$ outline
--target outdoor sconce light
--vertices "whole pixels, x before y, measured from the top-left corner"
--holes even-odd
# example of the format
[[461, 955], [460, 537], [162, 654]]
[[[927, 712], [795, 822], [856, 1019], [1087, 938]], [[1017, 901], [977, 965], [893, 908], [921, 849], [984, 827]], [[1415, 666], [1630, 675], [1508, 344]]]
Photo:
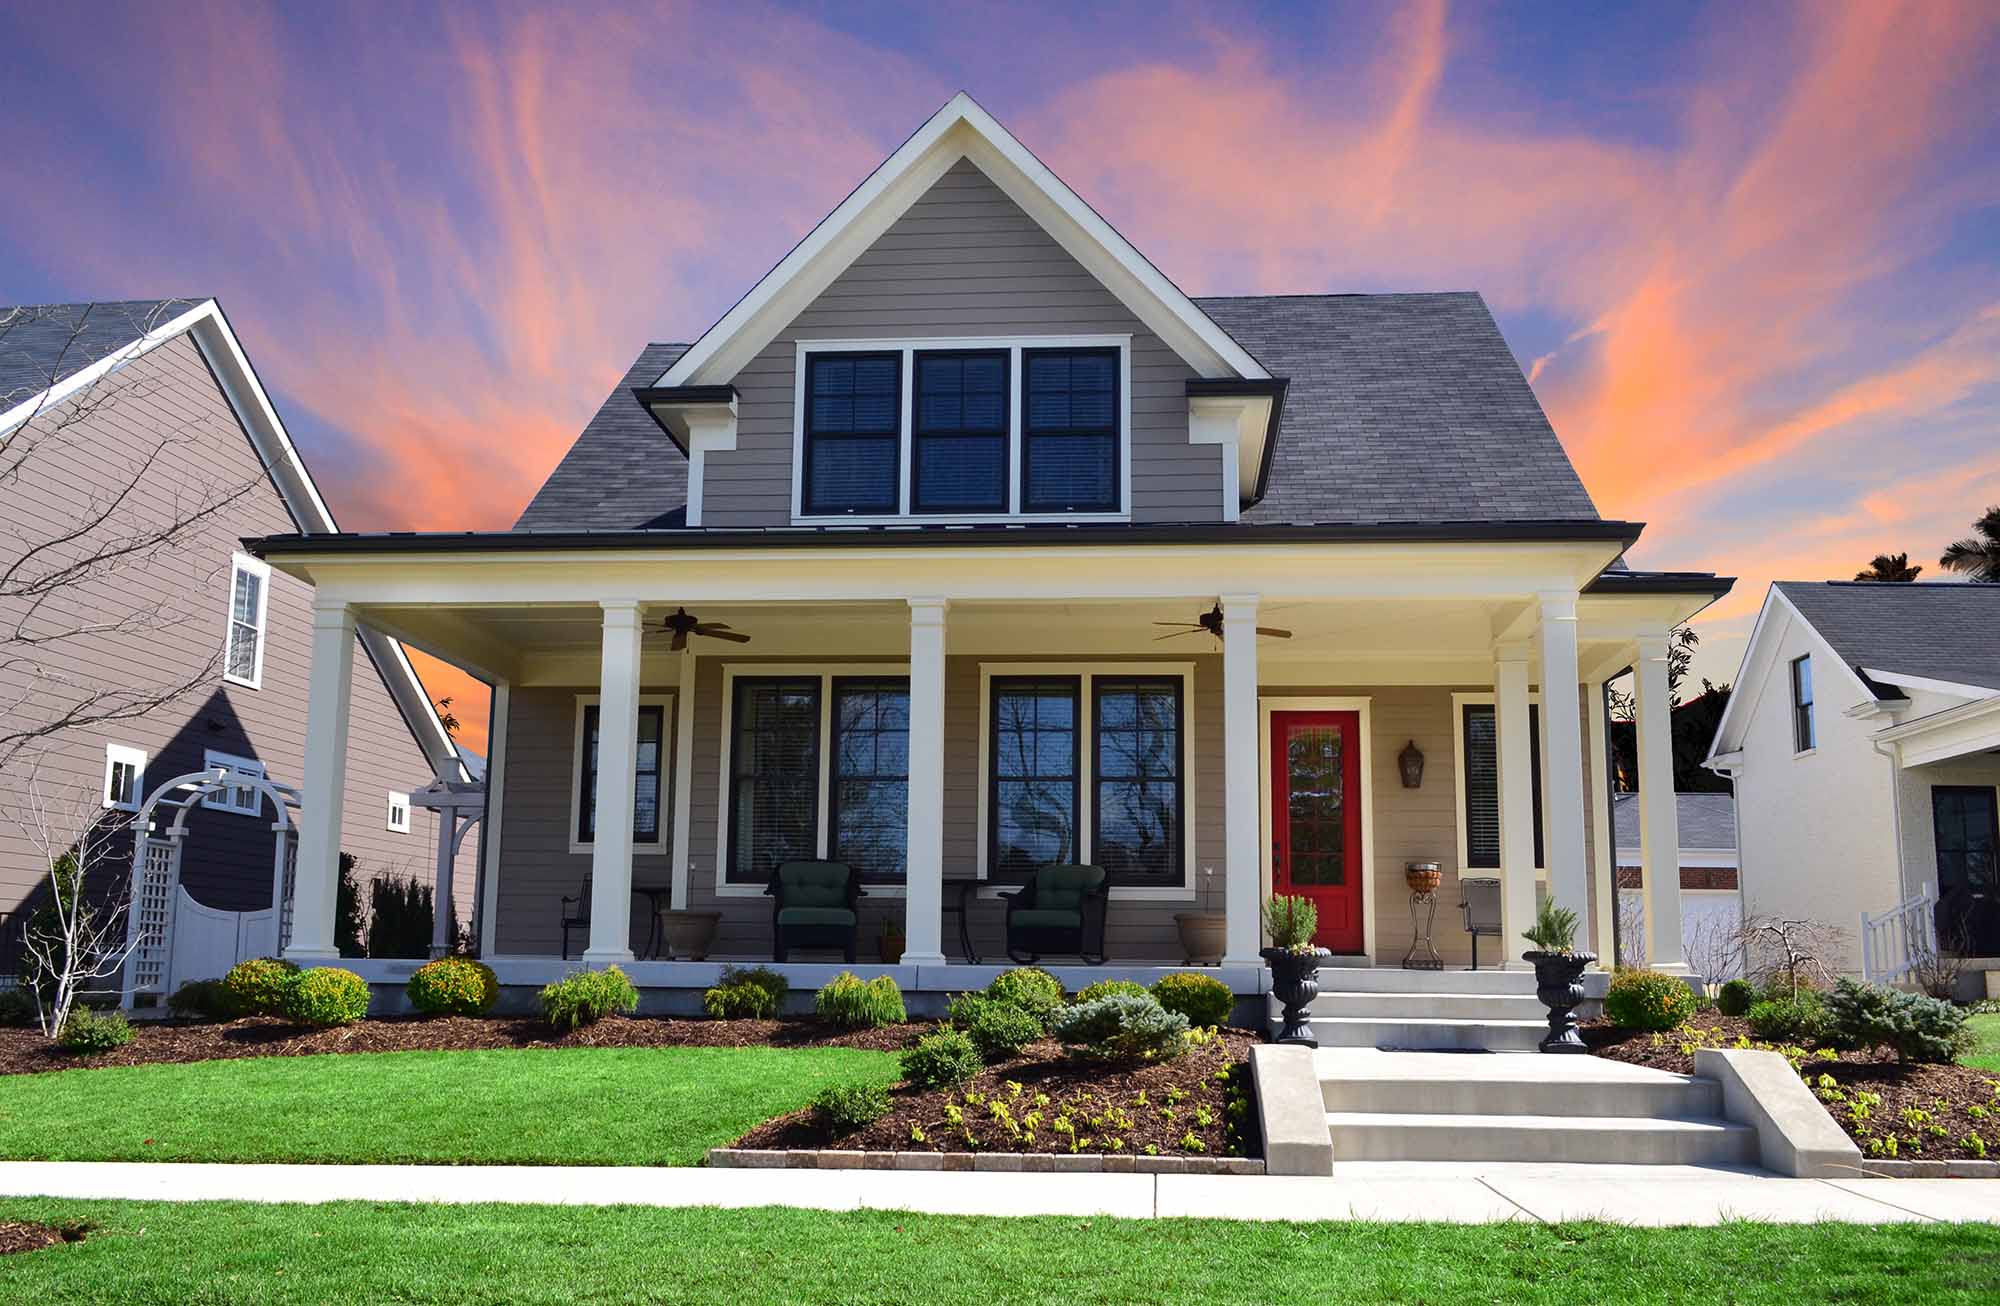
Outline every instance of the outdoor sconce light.
[[1402, 784], [1405, 789], [1416, 789], [1420, 787], [1425, 763], [1425, 756], [1412, 739], [1398, 755], [1398, 760]]

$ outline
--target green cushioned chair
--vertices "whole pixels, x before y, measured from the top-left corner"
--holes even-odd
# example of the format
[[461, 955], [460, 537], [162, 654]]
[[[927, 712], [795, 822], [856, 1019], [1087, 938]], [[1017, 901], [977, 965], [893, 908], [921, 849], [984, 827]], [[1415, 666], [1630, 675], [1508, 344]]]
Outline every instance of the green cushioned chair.
[[1104, 937], [1108, 887], [1107, 872], [1096, 866], [1056, 864], [1041, 866], [1018, 892], [1006, 896], [1007, 955], [1018, 964], [1030, 964], [1045, 954], [1077, 955], [1093, 966], [1105, 961]]
[[863, 895], [856, 872], [845, 863], [821, 861], [791, 861], [777, 866], [764, 892], [773, 898], [774, 960], [784, 962], [792, 948], [841, 949], [848, 964], [857, 961], [858, 899]]

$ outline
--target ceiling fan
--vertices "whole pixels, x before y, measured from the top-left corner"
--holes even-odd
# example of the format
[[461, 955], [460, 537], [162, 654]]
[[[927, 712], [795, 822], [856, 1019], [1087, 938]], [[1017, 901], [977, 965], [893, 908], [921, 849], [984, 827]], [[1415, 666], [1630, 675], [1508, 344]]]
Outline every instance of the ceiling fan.
[[[1156, 641], [1202, 632], [1209, 633], [1219, 641], [1223, 638], [1223, 612], [1219, 603], [1209, 611], [1200, 615], [1196, 623], [1155, 621], [1153, 625], [1178, 627], [1167, 634], [1156, 637]], [[1255, 628], [1259, 635], [1281, 639], [1292, 638], [1292, 631], [1278, 628], [1259, 626]]]
[[670, 649], [677, 652], [686, 649], [690, 634], [724, 640], [736, 643], [749, 643], [751, 636], [733, 631], [727, 624], [718, 622], [704, 622], [687, 612], [684, 607], [663, 619], [662, 627], [672, 634]]

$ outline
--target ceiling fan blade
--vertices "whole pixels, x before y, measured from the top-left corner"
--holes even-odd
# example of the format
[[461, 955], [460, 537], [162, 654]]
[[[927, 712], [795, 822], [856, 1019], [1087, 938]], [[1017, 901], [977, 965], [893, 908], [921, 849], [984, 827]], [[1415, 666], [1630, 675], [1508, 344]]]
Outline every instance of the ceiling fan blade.
[[699, 622], [695, 627], [695, 632], [702, 634], [712, 634], [719, 631], [726, 631], [732, 629], [728, 624], [719, 622]]
[[670, 651], [678, 652], [685, 650], [687, 643], [687, 635], [685, 631], [680, 629], [674, 629], [670, 643]]
[[[1173, 631], [1155, 638], [1154, 642], [1182, 637], [1187, 635], [1201, 633], [1199, 626], [1183, 630]], [[1155, 623], [1159, 625], [1168, 623]]]
[[724, 640], [741, 644], [751, 642], [751, 636], [723, 629], [717, 629], [697, 628], [695, 633], [705, 636]]
[[1265, 627], [1256, 627], [1258, 634], [1274, 638], [1285, 639], [1291, 638], [1293, 633], [1285, 629]]
[[1193, 623], [1169, 621], [1154, 621], [1152, 624], [1156, 626], [1167, 626], [1183, 628], [1192, 630], [1203, 628], [1197, 623]]

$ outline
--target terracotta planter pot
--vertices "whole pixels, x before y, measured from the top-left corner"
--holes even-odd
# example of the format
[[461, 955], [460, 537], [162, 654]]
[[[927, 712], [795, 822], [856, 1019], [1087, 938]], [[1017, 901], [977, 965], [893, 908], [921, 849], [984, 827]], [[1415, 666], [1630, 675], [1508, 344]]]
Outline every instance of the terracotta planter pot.
[[668, 958], [699, 961], [707, 959], [720, 919], [720, 913], [683, 910], [662, 910], [659, 914], [665, 937], [664, 950]]
[[1406, 884], [1413, 893], [1435, 893], [1441, 885], [1442, 877], [1442, 870], [1433, 867], [1420, 869], [1413, 868], [1406, 870]]
[[1175, 916], [1185, 963], [1191, 965], [1218, 965], [1225, 949], [1225, 917], [1220, 914], [1196, 913], [1182, 913]]
[[1281, 1003], [1283, 1024], [1275, 1043], [1318, 1047], [1309, 1023], [1309, 1007], [1318, 993], [1317, 974], [1322, 961], [1332, 955], [1326, 948], [1315, 948], [1308, 952], [1297, 952], [1276, 948], [1265, 948], [1259, 953], [1273, 973], [1272, 991]]
[[1586, 1054], [1588, 1050], [1580, 1036], [1574, 1009], [1584, 998], [1582, 979], [1585, 969], [1596, 960], [1595, 954], [1528, 951], [1522, 955], [1534, 965], [1537, 981], [1537, 995], [1549, 1012], [1549, 1033], [1538, 1045], [1541, 1052], [1556, 1054]]
[[878, 953], [880, 961], [888, 966], [898, 964], [905, 950], [905, 940], [901, 937], [882, 936], [878, 940]]

